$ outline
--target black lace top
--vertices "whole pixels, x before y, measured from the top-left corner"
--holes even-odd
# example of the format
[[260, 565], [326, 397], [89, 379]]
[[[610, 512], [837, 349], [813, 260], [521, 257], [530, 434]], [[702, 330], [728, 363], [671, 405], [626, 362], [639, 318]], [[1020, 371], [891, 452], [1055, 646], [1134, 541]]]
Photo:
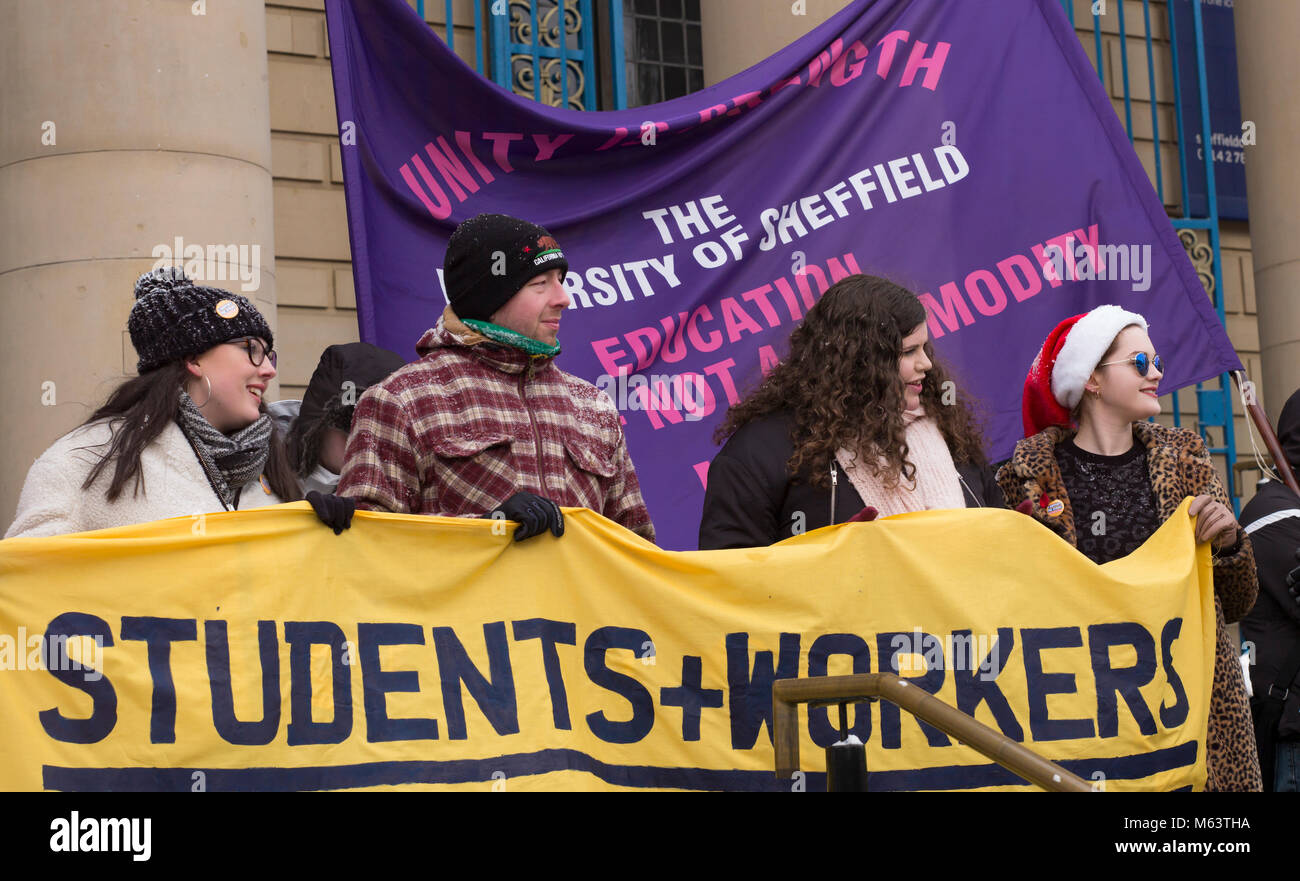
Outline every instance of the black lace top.
[[1160, 518], [1149, 477], [1146, 447], [1135, 438], [1134, 448], [1117, 456], [1099, 455], [1080, 449], [1071, 438], [1054, 449], [1071, 505], [1079, 551], [1099, 565], [1125, 556], [1142, 544], [1160, 526]]

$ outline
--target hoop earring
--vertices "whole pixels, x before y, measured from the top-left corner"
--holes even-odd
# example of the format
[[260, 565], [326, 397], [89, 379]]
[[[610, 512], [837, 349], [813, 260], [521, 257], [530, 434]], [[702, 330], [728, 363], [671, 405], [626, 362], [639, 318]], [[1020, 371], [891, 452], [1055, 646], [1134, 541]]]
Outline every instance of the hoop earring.
[[194, 404], [197, 408], [201, 408], [209, 402], [212, 396], [212, 389], [210, 379], [205, 374], [203, 378], [204, 378], [207, 385], [207, 396], [203, 402]]

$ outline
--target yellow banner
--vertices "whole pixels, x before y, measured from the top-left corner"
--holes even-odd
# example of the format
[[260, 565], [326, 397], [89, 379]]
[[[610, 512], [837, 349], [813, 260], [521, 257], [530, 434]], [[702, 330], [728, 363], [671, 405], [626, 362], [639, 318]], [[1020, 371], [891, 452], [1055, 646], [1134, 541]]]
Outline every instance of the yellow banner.
[[[928, 512], [824, 529], [764, 549], [678, 553], [662, 551], [588, 510], [566, 510], [566, 535], [512, 542], [513, 523], [360, 512], [340, 537], [320, 525], [305, 503], [181, 518], [70, 536], [0, 541], [0, 788], [8, 790], [324, 790], [400, 787], [499, 790], [643, 788], [812, 791], [825, 786], [823, 746], [839, 738], [827, 709], [801, 709], [803, 773], [777, 780], [771, 740], [771, 681], [775, 678], [894, 671], [1106, 790], [1202, 788], [1215, 629], [1209, 546], [1196, 547], [1186, 503], [1132, 556], [1099, 567], [1019, 512], [990, 509]], [[882, 701], [850, 710], [851, 731], [867, 743], [871, 788], [882, 791], [1033, 788], [974, 751]]]

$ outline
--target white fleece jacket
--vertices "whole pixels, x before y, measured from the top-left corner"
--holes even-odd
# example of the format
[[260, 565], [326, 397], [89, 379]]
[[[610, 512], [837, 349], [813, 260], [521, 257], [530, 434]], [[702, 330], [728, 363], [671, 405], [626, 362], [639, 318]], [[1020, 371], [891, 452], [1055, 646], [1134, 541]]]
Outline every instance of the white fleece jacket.
[[[208, 482], [198, 458], [178, 424], [172, 422], [141, 454], [143, 487], [135, 494], [133, 481], [128, 481], [115, 503], [108, 502], [105, 495], [113, 473], [112, 465], [106, 468], [88, 491], [80, 488], [112, 437], [106, 419], [79, 428], [60, 438], [39, 457], [28, 472], [20, 497], [16, 515], [4, 538], [60, 535], [164, 519], [226, 510]], [[243, 486], [237, 508], [244, 509], [279, 504], [281, 500], [256, 480]]]

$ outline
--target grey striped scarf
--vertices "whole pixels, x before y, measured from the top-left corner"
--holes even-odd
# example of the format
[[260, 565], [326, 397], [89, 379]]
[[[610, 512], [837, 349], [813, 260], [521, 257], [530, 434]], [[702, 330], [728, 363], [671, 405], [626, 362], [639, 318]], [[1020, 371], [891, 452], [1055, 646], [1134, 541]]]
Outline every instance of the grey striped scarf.
[[227, 437], [209, 423], [187, 393], [182, 389], [180, 411], [177, 418], [180, 426], [193, 447], [217, 494], [227, 508], [234, 507], [235, 492], [245, 484], [261, 475], [269, 455], [270, 438], [273, 426], [271, 417], [265, 413], [256, 421], [247, 427]]

